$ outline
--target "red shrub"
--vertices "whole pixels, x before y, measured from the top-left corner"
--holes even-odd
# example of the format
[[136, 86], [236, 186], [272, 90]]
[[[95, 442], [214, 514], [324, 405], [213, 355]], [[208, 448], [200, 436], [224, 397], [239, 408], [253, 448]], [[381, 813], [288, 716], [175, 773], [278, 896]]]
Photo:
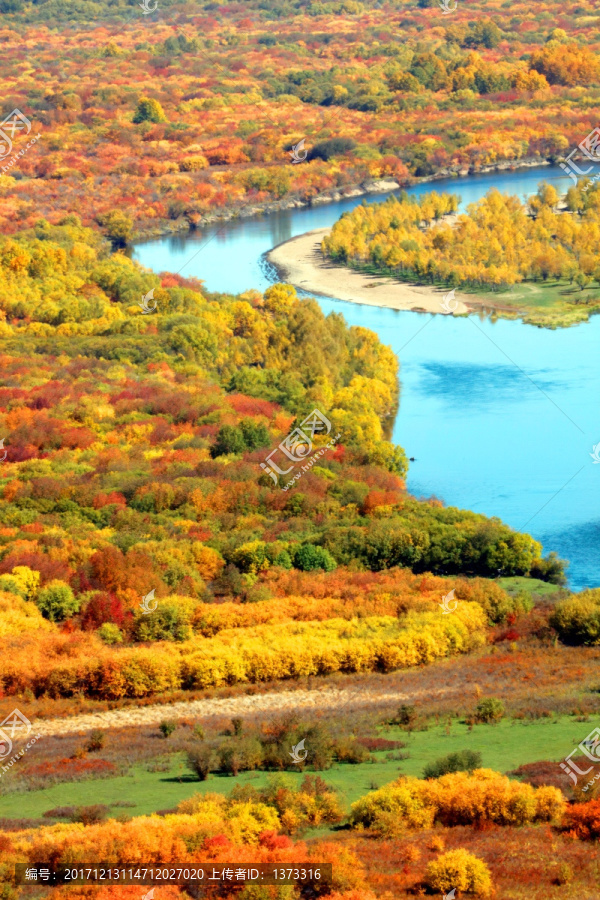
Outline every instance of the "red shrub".
[[259, 839], [259, 844], [264, 847], [270, 850], [281, 849], [286, 849], [293, 846], [293, 841], [286, 835], [282, 835], [272, 830], [261, 832]]
[[493, 637], [493, 643], [499, 643], [505, 641], [516, 641], [521, 637], [520, 633], [513, 628], [509, 628], [501, 631]]
[[17, 552], [7, 555], [0, 563], [0, 575], [9, 572], [16, 566], [27, 566], [33, 570], [40, 572], [42, 585], [54, 579], [70, 582], [74, 572], [66, 562], [50, 558], [46, 554], [34, 552]]
[[406, 743], [402, 741], [389, 740], [384, 738], [366, 737], [357, 738], [357, 743], [363, 746], [370, 751], [376, 751], [397, 749], [405, 747]]
[[110, 622], [120, 626], [124, 623], [126, 612], [122, 601], [115, 596], [107, 592], [98, 592], [88, 603], [83, 613], [81, 623], [83, 629], [88, 631], [95, 630], [105, 623]]
[[583, 840], [600, 840], [600, 800], [594, 800], [587, 803], [581, 803], [575, 804], [568, 808], [563, 821], [563, 829], [567, 831], [573, 836]]
[[242, 394], [231, 394], [228, 399], [231, 406], [240, 416], [263, 416], [269, 419], [273, 419], [281, 410], [279, 406], [273, 402], [262, 399], [249, 397]]
[[230, 846], [230, 841], [226, 836], [221, 834], [206, 838], [203, 842], [202, 849], [209, 857], [216, 856], [221, 852], [228, 849]]
[[368, 515], [374, 508], [385, 506], [393, 506], [401, 500], [397, 492], [389, 491], [370, 491], [363, 504], [363, 514]]
[[68, 774], [69, 778], [75, 778], [79, 775], [107, 775], [112, 774], [117, 771], [117, 766], [113, 763], [106, 760], [88, 760], [64, 758], [56, 761], [41, 763], [24, 769], [24, 773], [28, 776], [36, 776], [45, 777], [55, 775], [60, 775], [63, 777]]
[[44, 532], [45, 528], [41, 523], [34, 522], [26, 525], [22, 526], [21, 530], [26, 533], [36, 534], [40, 534]]
[[126, 499], [122, 493], [114, 491], [108, 494], [100, 493], [96, 495], [93, 501], [93, 505], [95, 509], [98, 509], [108, 505], [117, 505], [125, 508], [127, 504]]

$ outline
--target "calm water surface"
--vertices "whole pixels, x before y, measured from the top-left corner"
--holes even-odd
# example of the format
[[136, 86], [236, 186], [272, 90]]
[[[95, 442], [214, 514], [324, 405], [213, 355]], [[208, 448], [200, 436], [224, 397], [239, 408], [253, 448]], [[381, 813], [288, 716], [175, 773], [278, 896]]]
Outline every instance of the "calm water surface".
[[[589, 453], [600, 440], [600, 316], [578, 327], [551, 331], [502, 320], [493, 323], [475, 314], [465, 319], [376, 308], [319, 297], [324, 312], [342, 312], [348, 324], [369, 327], [396, 352], [401, 362], [401, 403], [392, 438], [417, 460], [411, 466], [407, 487], [418, 496], [436, 495], [449, 504], [500, 517], [516, 529], [526, 530], [570, 561], [569, 578], [572, 589], [600, 585], [600, 464], [595, 465]], [[308, 230], [331, 226], [343, 212], [362, 202], [377, 202], [382, 196], [368, 196], [319, 207], [289, 211], [209, 228], [189, 236], [154, 240], [137, 246], [134, 258], [155, 271], [170, 271], [202, 278], [209, 290], [237, 293], [252, 288], [264, 290], [275, 277], [262, 256], [274, 246]], [[548, 180], [564, 191], [571, 184], [558, 168], [547, 168], [455, 179], [417, 186], [409, 192], [419, 195], [432, 190], [452, 190], [462, 197], [462, 208], [483, 196], [492, 187], [523, 197], [534, 192], [540, 180]]]

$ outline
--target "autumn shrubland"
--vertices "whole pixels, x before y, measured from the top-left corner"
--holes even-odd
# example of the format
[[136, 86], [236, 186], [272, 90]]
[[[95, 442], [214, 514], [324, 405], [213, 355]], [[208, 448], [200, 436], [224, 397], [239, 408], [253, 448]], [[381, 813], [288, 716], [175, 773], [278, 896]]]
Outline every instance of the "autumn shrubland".
[[[404, 486], [406, 455], [384, 438], [397, 401], [396, 360], [368, 330], [347, 328], [340, 317], [325, 318], [313, 300], [299, 300], [291, 287], [280, 285], [237, 298], [203, 293], [201, 284], [147, 274], [120, 254], [110, 255], [97, 236], [72, 219], [56, 227], [42, 221], [32, 232], [5, 240], [0, 253], [4, 282], [0, 297], [5, 310], [2, 404], [7, 456], [3, 466], [0, 596], [7, 613], [2, 626], [11, 648], [1, 665], [3, 690], [52, 697], [82, 695], [110, 699], [341, 671], [391, 670], [466, 651], [485, 641], [485, 627], [529, 608], [528, 601], [484, 580], [458, 582], [400, 572], [397, 579], [375, 575], [400, 565], [415, 572], [474, 576], [543, 574], [555, 580], [538, 543], [494, 520], [409, 497]], [[344, 439], [304, 477], [301, 490], [288, 495], [261, 472], [260, 461], [303, 417], [291, 413], [323, 406]], [[438, 614], [439, 592], [453, 589], [468, 602], [450, 619]], [[296, 337], [308, 330], [326, 350], [308, 364]], [[146, 319], [132, 298], [151, 288], [160, 311]], [[141, 598], [152, 592], [157, 608], [151, 617], [141, 606]]]
[[[531, 538], [493, 519], [411, 497], [405, 489], [406, 456], [386, 438], [398, 399], [396, 360], [367, 329], [351, 329], [284, 285], [235, 297], [207, 293], [200, 282], [144, 272], [73, 217], [56, 226], [45, 222], [1, 242], [4, 382], [1, 391], [6, 457], [2, 465], [0, 592], [3, 653], [0, 665], [3, 709], [47, 716], [145, 702], [288, 684], [329, 686], [362, 676], [373, 707], [371, 718], [295, 714], [181, 722], [165, 707], [161, 722], [132, 742], [128, 727], [40, 739], [38, 748], [2, 775], [3, 794], [117, 782], [143, 761], [159, 786], [173, 764], [185, 766], [185, 786], [255, 775], [261, 780], [191, 801], [181, 810], [141, 819], [102, 802], [49, 805], [47, 820], [8, 819], [2, 863], [31, 852], [59, 859], [92, 846], [116, 860], [126, 851], [143, 855], [164, 848], [183, 861], [214, 852], [305, 854], [292, 841], [349, 820], [382, 842], [385, 828], [412, 828], [395, 811], [383, 830], [318, 781], [331, 766], [350, 774], [406, 760], [411, 733], [462, 717], [468, 729], [495, 729], [498, 718], [594, 712], [594, 650], [583, 646], [553, 648], [570, 602], [594, 613], [585, 596], [573, 600], [564, 588], [563, 564]], [[493, 773], [468, 776], [457, 772], [429, 782], [414, 776], [355, 801], [359, 810], [399, 792], [421, 815], [424, 830], [499, 824], [561, 830], [562, 800], [556, 784], [527, 785]], [[266, 454], [317, 406], [343, 437], [291, 494], [283, 491], [259, 467]], [[413, 882], [434, 885], [458, 864], [467, 884], [487, 884], [484, 857], [460, 845], [467, 855], [423, 859], [413, 871]], [[347, 851], [333, 833], [326, 842], [319, 838], [310, 851], [338, 860], [333, 896], [368, 890], [357, 865], [338, 862]], [[306, 790], [295, 784], [271, 788], [265, 772], [294, 767], [289, 748], [303, 739], [311, 749]], [[390, 689], [429, 698], [390, 710]], [[153, 288], [158, 310], [144, 317], [136, 300]], [[301, 337], [309, 332], [315, 348], [307, 364]], [[457, 608], [448, 616], [439, 605], [448, 594]], [[140, 601], [152, 593], [153, 612], [147, 615]], [[535, 672], [540, 688], [533, 699], [529, 683]], [[588, 835], [586, 824], [568, 831]], [[555, 592], [534, 593], [541, 583]], [[556, 652], [565, 655], [557, 673]]]
[[[534, 17], [528, 4], [514, 3], [509, 10], [497, 0], [479, 0], [444, 17], [437, 2], [406, 3], [402, 0], [326, 2], [248, 0], [243, 4], [167, 2], [153, 15], [144, 16], [134, 1], [86, 4], [60, 0], [3, 0], [1, 73], [6, 114], [18, 106], [43, 137], [0, 178], [0, 220], [4, 234], [32, 226], [41, 214], [55, 225], [64, 214], [78, 209], [86, 225], [100, 226], [117, 244], [139, 235], [192, 228], [217, 216], [311, 200], [381, 178], [402, 182], [439, 173], [478, 171], [499, 163], [540, 162], [565, 157], [595, 126], [599, 81], [598, 50], [600, 35], [594, 9], [568, 2], [556, 20], [548, 9]], [[304, 137], [309, 156], [303, 165], [291, 165], [290, 148]], [[44, 71], [43, 85], [32, 78], [31, 70]]]
[[[449, 877], [480, 895], [501, 887], [514, 897], [539, 896], [559, 883], [581, 890], [593, 870], [593, 852], [588, 822], [593, 821], [593, 803], [565, 814], [560, 792], [550, 788], [532, 788], [482, 770], [471, 776], [446, 776], [448, 783], [420, 782], [419, 794], [411, 794], [419, 785], [401, 781], [368, 795], [355, 808], [365, 808], [386, 792], [393, 798], [404, 789], [407, 797], [435, 797], [434, 809], [451, 818], [434, 826], [419, 820], [396, 820], [393, 837], [377, 837], [372, 830], [341, 832], [339, 838], [304, 838], [295, 831], [301, 824], [339, 822], [340, 810], [335, 796], [322, 778], [306, 777], [296, 788], [276, 777], [264, 789], [242, 788], [226, 798], [217, 794], [194, 795], [166, 814], [128, 819], [126, 812], [117, 819], [88, 821], [103, 812], [100, 808], [54, 810], [64, 817], [61, 824], [7, 832], [3, 840], [0, 859], [6, 873], [14, 860], [50, 859], [69, 864], [86, 863], [94, 855], [112, 865], [144, 863], [149, 857], [161, 864], [202, 862], [210, 866], [235, 859], [238, 864], [275, 861], [288, 865], [309, 860], [333, 865], [332, 897], [364, 900], [393, 890], [397, 896], [409, 896], [417, 888], [445, 886]], [[534, 880], [526, 860], [533, 854], [545, 864]], [[82, 888], [69, 888], [69, 896], [84, 896]], [[179, 896], [186, 896], [185, 888], [171, 888]]]

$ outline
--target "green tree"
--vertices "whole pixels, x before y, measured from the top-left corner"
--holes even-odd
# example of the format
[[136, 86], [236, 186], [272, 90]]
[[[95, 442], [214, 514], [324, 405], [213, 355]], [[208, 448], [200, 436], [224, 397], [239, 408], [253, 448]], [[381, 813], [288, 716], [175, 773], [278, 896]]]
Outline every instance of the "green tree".
[[337, 563], [331, 554], [327, 549], [310, 544], [305, 544], [298, 547], [294, 554], [294, 566], [303, 571], [310, 571], [322, 569], [328, 572], [333, 570], [337, 567]]
[[423, 773], [423, 777], [427, 779], [439, 778], [447, 774], [462, 771], [466, 771], [471, 772], [475, 769], [481, 767], [481, 753], [477, 751], [467, 750], [452, 753], [433, 762], [425, 766]]
[[447, 86], [448, 78], [445, 63], [432, 53], [426, 53], [415, 56], [411, 65], [410, 72], [417, 81], [426, 88], [435, 91], [441, 90]]
[[157, 609], [150, 615], [146, 615], [142, 612], [136, 612], [136, 617], [134, 629], [134, 636], [137, 641], [158, 641], [162, 640], [175, 641], [184, 641], [190, 639], [192, 635], [191, 617], [194, 603], [189, 598], [183, 597], [174, 598], [160, 603]]
[[246, 449], [246, 444], [243, 432], [239, 426], [225, 425], [220, 428], [216, 438], [215, 443], [211, 448], [211, 455], [214, 459], [219, 456], [235, 453], [243, 453]]
[[262, 571], [267, 569], [270, 565], [267, 549], [267, 544], [259, 540], [255, 540], [244, 544], [237, 548], [232, 554], [231, 561], [241, 572], [255, 575]]
[[467, 35], [464, 42], [464, 46], [475, 48], [481, 46], [491, 49], [495, 48], [502, 38], [502, 33], [497, 25], [489, 19], [483, 19], [470, 25], [470, 31]]
[[339, 138], [333, 138], [322, 141], [316, 144], [308, 153], [308, 160], [319, 159], [326, 161], [336, 156], [344, 155], [356, 147], [356, 143], [353, 139], [341, 137]]
[[200, 781], [205, 781], [216, 763], [214, 751], [209, 746], [203, 746], [196, 748], [192, 748], [188, 751], [187, 758], [187, 762], [190, 769], [196, 773]]
[[160, 123], [168, 121], [159, 101], [153, 98], [143, 97], [139, 99], [133, 119], [133, 124], [138, 124], [144, 122]]
[[268, 428], [262, 423], [256, 423], [250, 419], [243, 419], [240, 423], [240, 427], [246, 447], [251, 450], [270, 445], [270, 436]]
[[490, 723], [494, 723], [501, 720], [504, 715], [504, 703], [499, 698], [483, 698], [477, 705], [475, 716], [478, 722]]
[[106, 233], [116, 247], [123, 247], [130, 241], [133, 229], [133, 223], [130, 217], [119, 210], [114, 210], [107, 214], [98, 217], [99, 224], [105, 228]]
[[112, 645], [123, 641], [123, 634], [117, 625], [110, 622], [105, 622], [97, 629], [96, 633], [101, 640], [108, 645]]
[[173, 720], [162, 720], [159, 724], [159, 729], [165, 739], [168, 739], [174, 732], [177, 728], [177, 722]]
[[52, 580], [45, 587], [40, 590], [36, 599], [36, 603], [41, 611], [43, 616], [53, 622], [61, 621], [72, 616], [78, 612], [80, 604], [68, 584], [60, 580]]

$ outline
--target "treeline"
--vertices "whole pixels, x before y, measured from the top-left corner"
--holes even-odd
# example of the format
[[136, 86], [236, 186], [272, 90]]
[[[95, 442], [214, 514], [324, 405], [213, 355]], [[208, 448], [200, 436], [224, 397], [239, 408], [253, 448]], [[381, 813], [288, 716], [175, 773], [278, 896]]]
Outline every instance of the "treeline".
[[[345, 427], [345, 441], [357, 428], [381, 436], [381, 422], [395, 410], [398, 395], [397, 362], [390, 349], [381, 345], [374, 334], [362, 328], [346, 328], [341, 315], [324, 316], [315, 301], [299, 300], [291, 286], [274, 285], [263, 294], [252, 290], [238, 297], [204, 294], [201, 282], [167, 274], [160, 277], [143, 270], [121, 253], [111, 254], [109, 245], [90, 229], [83, 229], [77, 217], [71, 214], [55, 227], [42, 219], [32, 230], [0, 242], [0, 327], [4, 341], [16, 337], [32, 338], [39, 349], [57, 350], [69, 357], [82, 353], [99, 373], [103, 368], [100, 358], [153, 366], [152, 373], [159, 377], [163, 361], [186, 360], [188, 365], [207, 373], [230, 391], [243, 393], [307, 413], [322, 400], [324, 391], [330, 408], [342, 407], [357, 416], [357, 427], [336, 420], [336, 425]], [[124, 414], [141, 406], [151, 415], [170, 410], [165, 388], [179, 409], [171, 409], [177, 422], [191, 422], [210, 406], [190, 384], [180, 388], [168, 378], [162, 387], [156, 386], [163, 400], [152, 400], [153, 388], [149, 382], [137, 400], [128, 392], [118, 399]], [[47, 400], [38, 400], [33, 408], [40, 410], [54, 407], [54, 385]], [[141, 299], [153, 290], [152, 315], [144, 314]], [[255, 411], [271, 418], [277, 411], [267, 403]], [[58, 378], [72, 376], [82, 368], [76, 365], [72, 372], [56, 371]], [[31, 431], [27, 443], [35, 444], [35, 435]], [[74, 335], [89, 339], [73, 343]], [[310, 334], [310, 347], [302, 338]]]
[[181, 690], [200, 690], [234, 684], [257, 684], [261, 682], [343, 672], [391, 671], [430, 663], [437, 659], [467, 652], [486, 642], [486, 617], [478, 603], [467, 603], [458, 608], [452, 616], [444, 617], [438, 612], [410, 613], [400, 619], [393, 617], [370, 617], [350, 621], [335, 619], [319, 622], [297, 623], [292, 630], [287, 624], [223, 631], [208, 641], [201, 637], [178, 643], [163, 643], [159, 646], [116, 649], [104, 645], [98, 635], [80, 634], [69, 642], [68, 658], [64, 657], [65, 635], [32, 632], [21, 641], [11, 641], [12, 653], [0, 661], [0, 683], [5, 693], [12, 694], [30, 690], [35, 696], [70, 697], [77, 695], [106, 700], [143, 697]]
[[322, 244], [325, 253], [336, 262], [360, 266], [368, 265], [401, 278], [458, 287], [504, 290], [524, 280], [542, 281], [559, 280], [584, 288], [594, 281], [600, 284], [598, 229], [600, 221], [600, 192], [597, 184], [570, 189], [567, 195], [567, 214], [558, 211], [559, 197], [553, 185], [543, 183], [528, 203], [493, 190], [450, 224], [439, 219], [456, 209], [456, 197], [431, 194], [422, 199], [411, 198], [404, 194], [375, 205], [362, 204], [340, 218]]

